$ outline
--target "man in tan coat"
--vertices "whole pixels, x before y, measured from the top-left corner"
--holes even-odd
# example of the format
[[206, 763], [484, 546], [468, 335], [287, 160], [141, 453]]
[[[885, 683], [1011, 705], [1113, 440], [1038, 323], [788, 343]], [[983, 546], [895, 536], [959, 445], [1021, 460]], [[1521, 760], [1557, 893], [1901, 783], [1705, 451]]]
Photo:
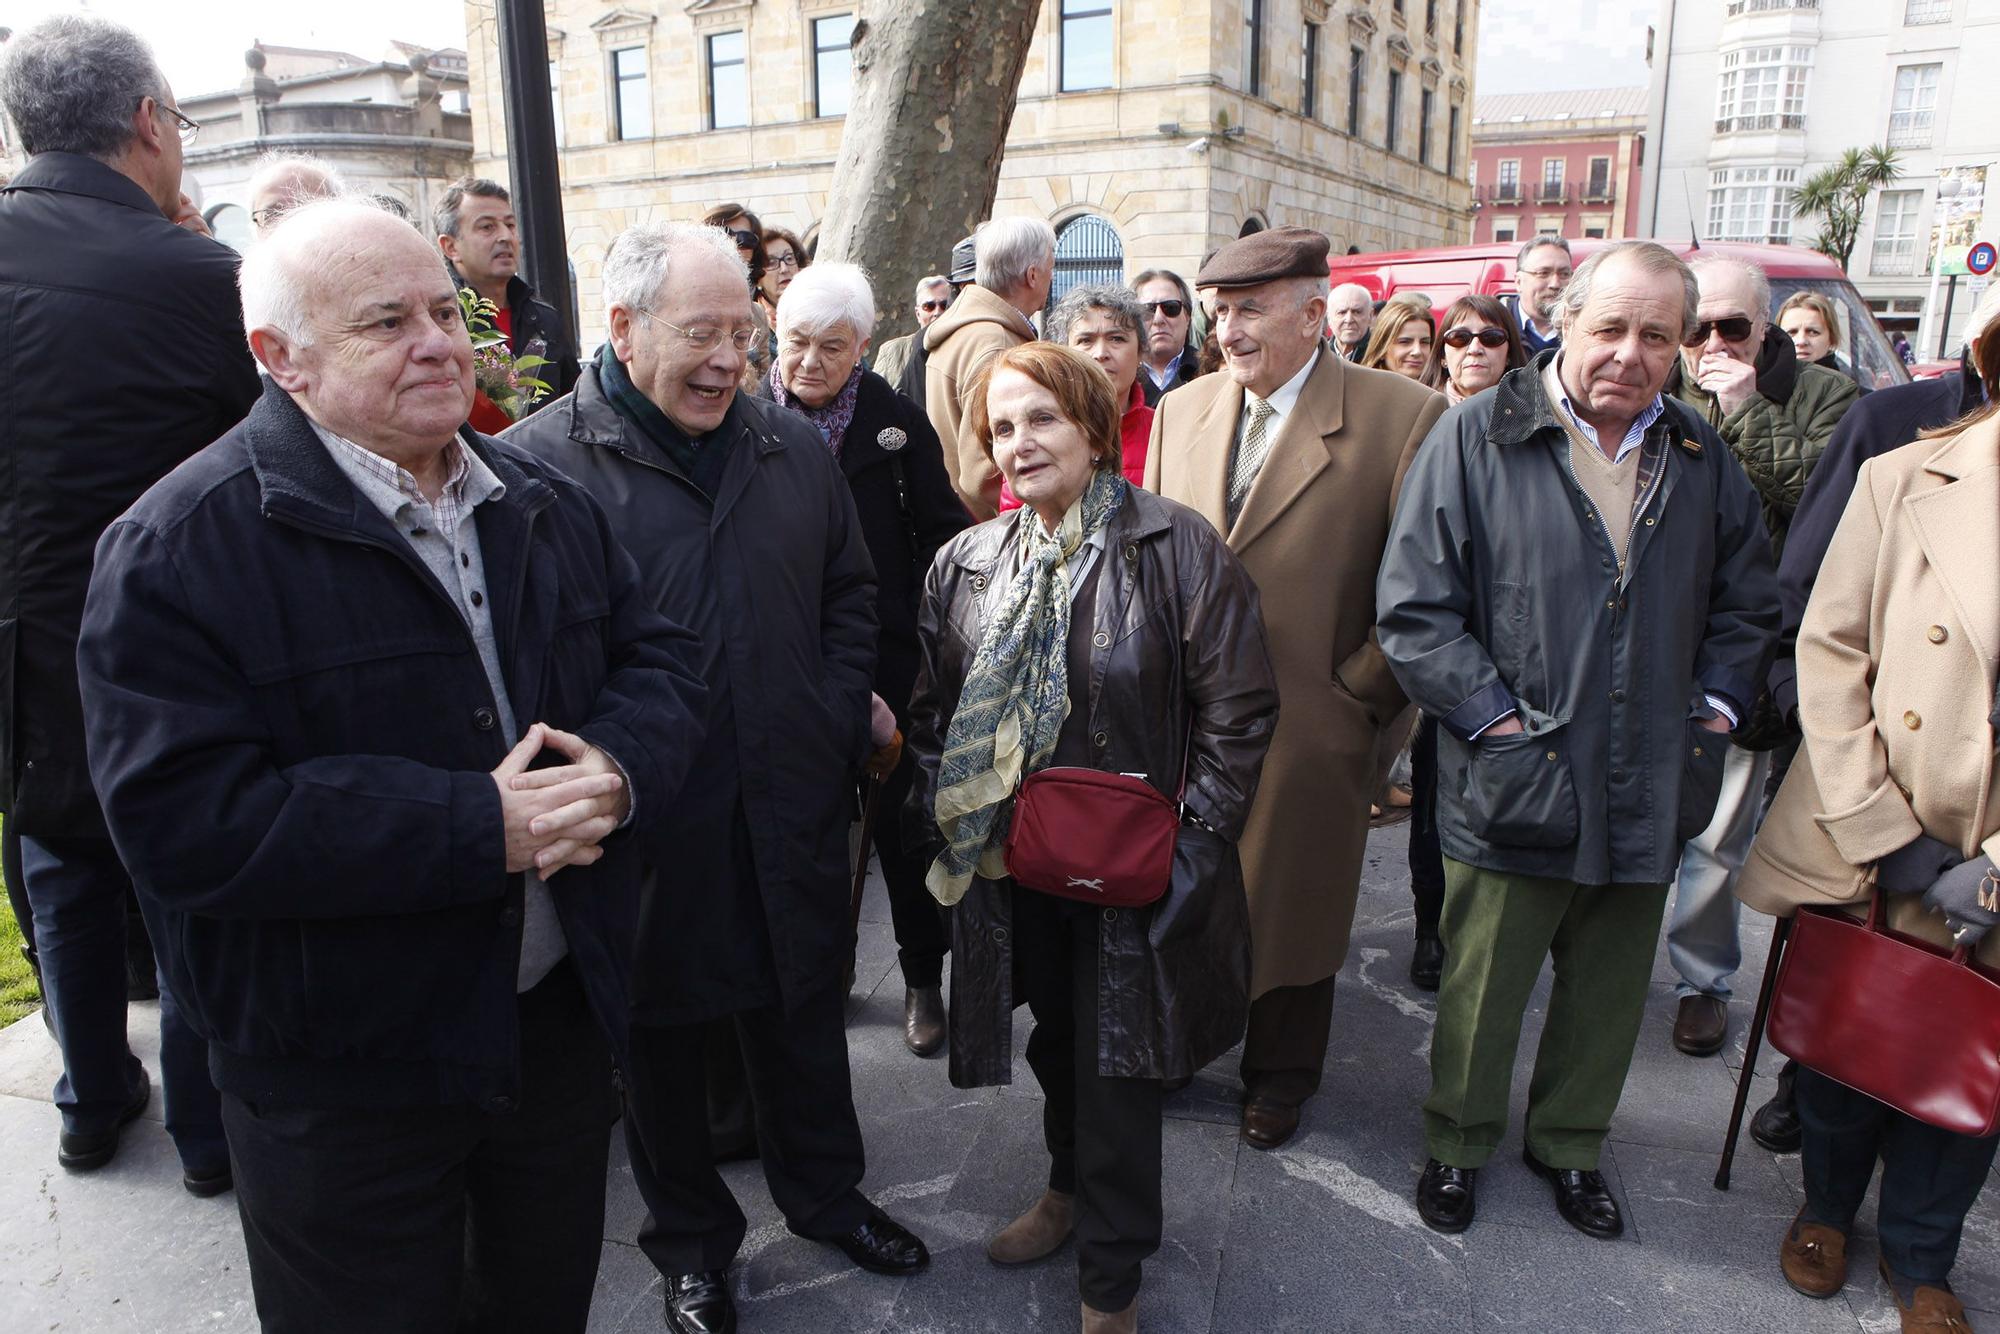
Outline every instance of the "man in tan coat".
[[1201, 378], [1159, 400], [1145, 473], [1148, 488], [1197, 509], [1216, 525], [1258, 584], [1282, 702], [1279, 724], [1241, 847], [1252, 925], [1252, 1000], [1242, 1071], [1246, 1093], [1241, 1136], [1254, 1147], [1274, 1149], [1296, 1132], [1300, 1106], [1319, 1086], [1330, 1029], [1334, 979], [1346, 953], [1365, 844], [1377, 737], [1406, 702], [1373, 638], [1375, 581], [1401, 476], [1445, 404], [1444, 398], [1401, 376], [1361, 369], [1321, 350], [1328, 291], [1327, 239], [1308, 229], [1285, 227], [1240, 239], [1219, 251], [1196, 277], [1196, 287], [1212, 305], [1226, 373]]
[[942, 316], [922, 332], [927, 353], [925, 399], [928, 416], [943, 445], [955, 488], [976, 522], [996, 515], [1001, 484], [1000, 474], [970, 428], [964, 397], [978, 382], [979, 375], [994, 357], [1037, 336], [1028, 318], [1047, 304], [1052, 280], [1055, 238], [1051, 225], [1039, 218], [1011, 217], [984, 222], [975, 232], [976, 284], [965, 289]]

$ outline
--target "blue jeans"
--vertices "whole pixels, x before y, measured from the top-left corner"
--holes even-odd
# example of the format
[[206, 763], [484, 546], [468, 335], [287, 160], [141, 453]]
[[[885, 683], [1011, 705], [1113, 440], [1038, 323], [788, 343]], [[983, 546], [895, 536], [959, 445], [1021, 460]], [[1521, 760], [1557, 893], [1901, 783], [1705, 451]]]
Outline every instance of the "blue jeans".
[[[126, 1040], [126, 898], [130, 882], [109, 840], [82, 838], [38, 839], [22, 839], [23, 874], [34, 917], [44, 996], [63, 1058], [64, 1072], [55, 1085], [54, 1098], [68, 1133], [92, 1133], [113, 1128], [132, 1097], [141, 1067]], [[163, 976], [160, 980], [161, 1077], [166, 1126], [187, 1171], [206, 1174], [227, 1164], [218, 1097], [208, 1077], [206, 1043], [188, 1027]]]
[[1732, 744], [1727, 754], [1722, 785], [1715, 812], [1707, 828], [1685, 844], [1675, 883], [1667, 937], [1669, 961], [1679, 975], [1677, 996], [1703, 994], [1727, 1001], [1732, 993], [1728, 981], [1741, 963], [1737, 901], [1732, 890], [1760, 823], [1766, 778], [1771, 764], [1771, 753], [1747, 751]]

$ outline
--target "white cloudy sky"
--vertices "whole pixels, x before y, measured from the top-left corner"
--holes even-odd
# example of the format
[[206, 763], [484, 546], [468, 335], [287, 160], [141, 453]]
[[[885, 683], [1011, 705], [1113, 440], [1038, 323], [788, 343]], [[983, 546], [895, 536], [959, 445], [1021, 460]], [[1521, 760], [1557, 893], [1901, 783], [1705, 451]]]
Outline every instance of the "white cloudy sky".
[[[0, 25], [21, 29], [49, 13], [85, 8], [134, 28], [151, 41], [176, 92], [187, 95], [233, 87], [242, 77], [241, 52], [256, 38], [275, 45], [326, 46], [373, 57], [392, 38], [428, 46], [463, 46], [469, 9], [458, 0], [198, 0], [183, 5], [139, 0], [0, 0]], [[1645, 83], [1647, 74], [1643, 61], [1645, 28], [1658, 14], [1659, 0], [1484, 0], [1477, 88], [1482, 94]], [[490, 22], [491, 3], [481, 3], [471, 12]]]
[[1644, 56], [1647, 25], [1657, 22], [1660, 0], [1487, 0], [1483, 3], [1476, 87], [1478, 95], [1642, 85], [1649, 81]]

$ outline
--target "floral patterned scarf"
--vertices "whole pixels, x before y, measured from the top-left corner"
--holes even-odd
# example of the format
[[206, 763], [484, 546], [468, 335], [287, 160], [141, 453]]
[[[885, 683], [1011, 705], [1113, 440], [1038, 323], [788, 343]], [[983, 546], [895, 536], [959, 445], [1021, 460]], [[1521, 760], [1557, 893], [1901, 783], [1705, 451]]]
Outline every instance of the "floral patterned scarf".
[[947, 730], [938, 770], [934, 816], [948, 844], [927, 873], [927, 888], [942, 905], [958, 903], [975, 875], [990, 879], [1005, 877], [1003, 819], [1025, 774], [1048, 765], [1068, 711], [1066, 648], [1070, 626], [1069, 565], [1089, 537], [1103, 527], [1122, 507], [1129, 485], [1116, 469], [1099, 470], [1052, 535], [1031, 511], [1023, 510], [1016, 521], [1022, 565], [988, 618]]
[[855, 414], [859, 387], [865, 369], [858, 363], [839, 393], [823, 408], [809, 408], [787, 390], [782, 381], [779, 364], [775, 360], [768, 375], [774, 402], [803, 416], [820, 430], [835, 458], [839, 457], [844, 438]]

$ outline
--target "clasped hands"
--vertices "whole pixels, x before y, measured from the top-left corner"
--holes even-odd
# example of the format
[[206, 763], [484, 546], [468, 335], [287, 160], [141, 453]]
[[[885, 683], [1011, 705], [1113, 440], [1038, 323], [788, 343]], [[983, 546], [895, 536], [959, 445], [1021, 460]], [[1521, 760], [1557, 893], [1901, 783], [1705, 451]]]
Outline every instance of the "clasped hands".
[[[533, 724], [492, 774], [500, 795], [505, 835], [506, 870], [513, 873], [532, 870], [544, 883], [566, 865], [591, 865], [603, 856], [602, 839], [622, 824], [630, 811], [630, 795], [620, 770], [607, 754], [580, 737], [538, 722]], [[545, 748], [554, 750], [568, 760], [568, 764], [532, 770], [528, 767]]]

